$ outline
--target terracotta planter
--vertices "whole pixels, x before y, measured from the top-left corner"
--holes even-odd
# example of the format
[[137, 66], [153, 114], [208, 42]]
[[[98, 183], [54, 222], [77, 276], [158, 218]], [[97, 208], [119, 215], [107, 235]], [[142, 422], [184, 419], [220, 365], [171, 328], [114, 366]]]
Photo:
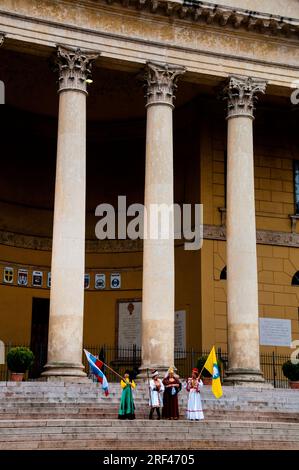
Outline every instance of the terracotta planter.
[[202, 377], [202, 381], [204, 385], [212, 385], [212, 377]]
[[298, 389], [299, 391], [299, 381], [289, 381], [289, 385], [291, 389]]
[[24, 373], [19, 373], [11, 372], [11, 380], [17, 382], [22, 382], [24, 377]]

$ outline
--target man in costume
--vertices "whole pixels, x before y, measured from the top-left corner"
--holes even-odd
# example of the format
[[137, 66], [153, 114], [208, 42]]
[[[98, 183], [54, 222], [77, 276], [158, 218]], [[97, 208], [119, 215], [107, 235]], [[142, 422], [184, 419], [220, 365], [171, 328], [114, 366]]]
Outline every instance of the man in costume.
[[191, 377], [187, 379], [186, 385], [186, 389], [189, 394], [188, 400], [187, 411], [187, 419], [192, 420], [200, 420], [205, 418], [203, 413], [200, 392], [201, 387], [202, 389], [203, 383], [199, 376], [199, 372], [197, 368], [193, 368]]
[[174, 368], [170, 367], [168, 371], [164, 379], [163, 378], [163, 383], [165, 390], [163, 396], [163, 406], [162, 417], [168, 419], [173, 419], [177, 420], [179, 417], [178, 398], [178, 394], [182, 387], [177, 375], [174, 374]]
[[135, 408], [133, 395], [132, 390], [136, 388], [136, 385], [133, 379], [130, 382], [130, 373], [127, 369], [121, 382], [122, 389], [121, 400], [118, 415], [118, 419], [135, 419]]
[[163, 398], [164, 386], [161, 379], [159, 377], [159, 373], [155, 370], [152, 374], [152, 379], [150, 380], [149, 387], [149, 391], [150, 395], [149, 402], [150, 410], [149, 419], [153, 418], [154, 411], [156, 410], [158, 418], [159, 421], [160, 419], [160, 408], [163, 407]]

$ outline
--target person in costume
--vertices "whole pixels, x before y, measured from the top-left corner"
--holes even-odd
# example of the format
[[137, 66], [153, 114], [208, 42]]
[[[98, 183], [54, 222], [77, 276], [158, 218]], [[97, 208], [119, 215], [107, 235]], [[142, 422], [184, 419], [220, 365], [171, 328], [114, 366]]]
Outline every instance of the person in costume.
[[121, 381], [122, 392], [118, 416], [119, 419], [135, 419], [135, 407], [133, 395], [132, 390], [136, 388], [136, 384], [135, 384], [134, 380], [130, 380], [130, 372], [127, 370], [124, 375], [124, 377]]
[[149, 402], [150, 410], [149, 419], [153, 419], [153, 416], [155, 409], [158, 417], [158, 420], [160, 420], [160, 410], [163, 406], [163, 398], [164, 386], [161, 379], [159, 377], [159, 373], [155, 370], [152, 374], [152, 379], [150, 380], [149, 387], [149, 394], [150, 392]]
[[174, 374], [174, 369], [170, 367], [163, 381], [163, 384], [165, 388], [163, 396], [163, 406], [162, 417], [166, 419], [179, 419], [178, 394], [182, 387], [177, 375]]
[[203, 413], [200, 393], [200, 389], [203, 387], [203, 383], [199, 376], [199, 372], [197, 368], [193, 368], [191, 377], [187, 379], [186, 385], [186, 389], [189, 395], [188, 399], [187, 412], [187, 419], [192, 420], [201, 420], [205, 418]]

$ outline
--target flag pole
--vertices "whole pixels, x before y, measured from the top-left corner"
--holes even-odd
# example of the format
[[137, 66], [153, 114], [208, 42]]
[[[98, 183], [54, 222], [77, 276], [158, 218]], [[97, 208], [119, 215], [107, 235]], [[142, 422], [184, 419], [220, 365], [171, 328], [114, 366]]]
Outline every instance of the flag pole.
[[[113, 369], [105, 363], [102, 361], [101, 361], [105, 367], [107, 367], [109, 369], [116, 375], [121, 379], [123, 380], [124, 378]], [[85, 355], [88, 351], [84, 349]]]
[[147, 367], [147, 376], [148, 384], [149, 396], [151, 409], [152, 411], [152, 397], [150, 385], [149, 373], [149, 369]]
[[[101, 361], [105, 367], [106, 367], [110, 370], [117, 376], [122, 380], [124, 380], [124, 377], [122, 376], [113, 369], [107, 364], [105, 362]], [[85, 348], [84, 351], [86, 351]]]
[[206, 367], [204, 366], [203, 366], [199, 374], [198, 378], [200, 379], [202, 373], [204, 368]]
[[100, 361], [104, 363], [102, 364], [109, 369], [116, 375], [121, 379], [123, 380], [125, 378], [123, 377], [119, 374], [113, 369], [105, 363], [102, 361]]

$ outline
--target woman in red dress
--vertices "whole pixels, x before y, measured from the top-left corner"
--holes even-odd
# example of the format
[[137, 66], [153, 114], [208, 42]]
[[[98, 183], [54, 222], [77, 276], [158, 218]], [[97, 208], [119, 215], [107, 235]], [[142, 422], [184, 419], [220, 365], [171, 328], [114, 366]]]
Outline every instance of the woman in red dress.
[[178, 398], [178, 394], [182, 387], [181, 383], [177, 377], [174, 373], [174, 369], [170, 368], [167, 373], [166, 377], [162, 380], [165, 388], [163, 398], [163, 404], [162, 417], [166, 419], [178, 419], [179, 417]]

